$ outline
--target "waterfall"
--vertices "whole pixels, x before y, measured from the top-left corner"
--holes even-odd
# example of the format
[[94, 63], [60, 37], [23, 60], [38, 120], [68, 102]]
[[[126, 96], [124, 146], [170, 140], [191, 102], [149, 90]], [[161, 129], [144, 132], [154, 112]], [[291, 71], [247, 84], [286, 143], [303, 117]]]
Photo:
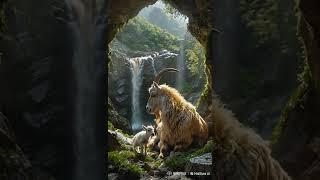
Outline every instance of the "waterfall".
[[156, 69], [155, 68], [155, 59], [151, 58], [153, 59], [151, 61], [154, 73], [155, 76], [157, 73]]
[[73, 42], [70, 51], [72, 54], [70, 66], [71, 71], [70, 76], [70, 90], [69, 95], [71, 108], [69, 113], [71, 117], [70, 121], [72, 136], [72, 140], [69, 145], [72, 146], [72, 163], [70, 169], [70, 173], [72, 177], [66, 178], [72, 180], [101, 179], [105, 179], [104, 156], [104, 135], [105, 131], [104, 127], [105, 117], [106, 84], [105, 73], [105, 55], [105, 40], [107, 23], [104, 17], [106, 13], [104, 9], [103, 0], [92, 1], [86, 0], [66, 0], [69, 16], [65, 21], [70, 32], [70, 38]]
[[[131, 108], [132, 111], [131, 120], [132, 131], [140, 130], [141, 128], [143, 117], [145, 104], [140, 104], [140, 96], [141, 88], [143, 80], [143, 73], [142, 73], [145, 61], [146, 62], [151, 62], [154, 74], [156, 76], [157, 72], [155, 68], [155, 60], [159, 61], [158, 60], [176, 57], [179, 55], [165, 50], [159, 53], [157, 52], [151, 55], [141, 56], [143, 57], [128, 58], [129, 66], [130, 64], [131, 78], [132, 89], [131, 98], [131, 103], [132, 107]], [[140, 108], [143, 107], [142, 109]]]
[[176, 80], [177, 88], [181, 93], [183, 89], [184, 73], [184, 69], [185, 65], [184, 58], [184, 43], [182, 39], [180, 42], [180, 51], [178, 56], [177, 57], [177, 68], [181, 72], [177, 73]]
[[131, 119], [132, 129], [135, 130], [140, 129], [142, 124], [142, 117], [140, 101], [140, 91], [142, 83], [142, 72], [145, 58], [141, 58], [137, 57], [139, 58], [130, 58], [129, 60], [131, 73], [132, 75], [131, 84], [132, 82], [132, 98], [131, 96], [132, 104], [132, 115]]
[[151, 55], [151, 61], [154, 74], [155, 76], [157, 73], [155, 66], [155, 58], [159, 56], [159, 52], [155, 52], [155, 53]]

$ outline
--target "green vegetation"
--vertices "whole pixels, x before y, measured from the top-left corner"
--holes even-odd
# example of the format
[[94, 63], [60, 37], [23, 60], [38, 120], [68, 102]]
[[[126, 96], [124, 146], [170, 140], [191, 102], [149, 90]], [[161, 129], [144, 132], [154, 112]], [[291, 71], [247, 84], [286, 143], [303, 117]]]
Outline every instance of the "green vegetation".
[[140, 166], [129, 161], [137, 157], [135, 153], [131, 151], [124, 150], [122, 151], [118, 151], [108, 152], [108, 159], [111, 165], [112, 165], [116, 168], [118, 172], [127, 173], [128, 176], [137, 178], [146, 172], [140, 167]]
[[188, 32], [186, 32], [184, 41], [182, 42], [184, 45], [184, 57], [186, 65], [188, 69], [187, 72], [190, 79], [190, 81], [188, 80], [184, 82], [183, 91], [183, 92], [187, 93], [196, 92], [202, 92], [204, 89], [204, 85], [206, 84], [207, 78], [205, 70], [206, 70], [206, 66], [205, 62], [206, 58], [205, 55], [205, 51], [202, 45]]
[[116, 130], [112, 123], [110, 121], [106, 121], [108, 122], [108, 130]]
[[7, 27], [6, 26], [5, 10], [5, 9], [8, 3], [9, 2], [1, 2], [0, 5], [0, 32], [4, 32], [5, 31]]
[[[163, 161], [158, 159], [155, 159], [149, 156], [145, 156], [134, 152], [129, 150], [122, 150], [120, 151], [116, 151], [108, 152], [108, 159], [110, 163], [110, 164], [114, 166], [118, 172], [126, 173], [130, 176], [135, 177], [139, 177], [147, 172], [148, 170], [153, 169], [157, 169]], [[142, 167], [137, 164], [143, 164], [148, 164], [143, 166]]]
[[178, 12], [179, 15], [175, 16], [173, 16], [169, 13], [162, 9], [157, 7], [153, 7], [148, 14], [144, 15], [145, 18], [151, 23], [157, 26], [180, 38], [183, 38], [183, 36], [187, 30], [186, 25], [186, 23], [180, 23], [177, 18], [175, 20], [174, 17], [177, 17], [181, 20], [179, 21], [184, 21], [181, 19], [185, 18]]
[[275, 127], [272, 132], [271, 140], [271, 144], [276, 144], [283, 131], [285, 127], [286, 121], [290, 112], [291, 112], [295, 109], [304, 109], [304, 105], [306, 101], [309, 91], [310, 87], [309, 86], [311, 82], [311, 76], [309, 66], [305, 63], [303, 72], [302, 72], [298, 75], [298, 79], [300, 83], [291, 96], [288, 102], [283, 110], [279, 121]]
[[210, 85], [207, 79], [206, 82], [206, 83], [203, 90], [202, 91], [200, 97], [196, 103], [196, 108], [198, 109], [201, 107], [199, 106], [203, 104], [203, 102], [208, 101], [208, 100]]
[[262, 47], [266, 45], [276, 44], [275, 41], [278, 42], [278, 49], [274, 49], [281, 54], [289, 54], [292, 46], [298, 39], [293, 38], [297, 31], [297, 20], [296, 15], [293, 10], [295, 6], [294, 1], [290, 0], [276, 1], [278, 0], [240, 0], [240, 9], [241, 19], [245, 25], [252, 33], [254, 41], [256, 47]]
[[119, 33], [116, 38], [132, 50], [137, 51], [159, 51], [165, 49], [171, 51], [179, 51], [179, 42], [177, 37], [169, 33], [163, 29], [148, 22], [145, 18], [141, 17], [135, 17], [129, 21]]
[[[107, 116], [108, 126], [109, 130], [110, 128], [114, 128], [121, 129], [121, 132], [127, 132], [123, 134], [130, 133], [131, 133], [131, 130], [130, 125], [128, 120], [119, 114], [113, 105], [110, 99], [108, 97], [108, 104], [107, 109], [108, 107]], [[112, 125], [112, 126], [109, 127], [109, 120]]]
[[203, 81], [205, 78], [206, 77], [205, 70], [206, 67], [205, 62], [206, 57], [205, 56], [204, 48], [190, 33], [186, 33], [185, 42], [185, 55], [188, 68], [193, 76], [197, 76], [198, 77]]
[[258, 0], [241, 0], [240, 3], [241, 18], [245, 21], [247, 26], [253, 30], [253, 32], [254, 36], [258, 39], [258, 43], [257, 46], [258, 46], [272, 40], [277, 39], [279, 34], [278, 29], [277, 18], [277, 12], [278, 4], [273, 0], [266, 1]]
[[174, 16], [174, 17], [178, 17], [182, 16], [180, 12], [176, 9], [170, 5], [170, 0], [166, 0], [162, 1], [165, 3], [165, 12], [170, 14]]
[[181, 154], [171, 156], [166, 159], [165, 162], [166, 165], [174, 170], [181, 170], [178, 168], [184, 168], [185, 165], [189, 159], [202, 155], [206, 153], [209, 153], [213, 151], [214, 144], [212, 140], [211, 140], [207, 142], [207, 143], [203, 148], [196, 150], [192, 151], [184, 152]]
[[164, 11], [156, 7], [155, 11], [151, 11], [148, 16], [144, 14], [148, 19], [148, 20], [141, 16], [138, 16], [129, 21], [118, 34], [116, 38], [123, 44], [133, 51], [142, 51], [146, 52], [155, 51], [160, 51], [165, 49], [171, 51], [178, 53], [180, 49], [181, 43], [183, 43], [184, 49], [184, 57], [187, 68], [186, 79], [187, 79], [183, 85], [182, 93], [189, 93], [203, 91], [203, 86], [207, 80], [205, 69], [206, 69], [205, 62], [205, 51], [202, 45], [187, 31], [186, 27], [181, 26], [176, 20], [168, 16]]
[[[238, 67], [237, 69], [239, 76], [235, 78], [235, 84], [239, 87], [234, 95], [236, 97], [248, 98], [252, 102], [265, 96], [270, 96], [275, 89], [282, 89], [277, 94], [281, 93], [285, 94], [290, 93], [287, 89], [294, 86], [293, 82], [287, 80], [292, 78], [292, 74], [295, 70], [297, 64], [302, 61], [302, 45], [299, 41], [297, 35], [297, 20], [295, 12], [293, 10], [295, 6], [294, 1], [290, 0], [284, 0], [280, 1], [274, 0], [240, 0], [240, 17], [239, 40], [240, 42], [244, 41], [246, 43], [241, 43], [239, 48]], [[276, 70], [267, 74], [265, 71], [272, 68]]]

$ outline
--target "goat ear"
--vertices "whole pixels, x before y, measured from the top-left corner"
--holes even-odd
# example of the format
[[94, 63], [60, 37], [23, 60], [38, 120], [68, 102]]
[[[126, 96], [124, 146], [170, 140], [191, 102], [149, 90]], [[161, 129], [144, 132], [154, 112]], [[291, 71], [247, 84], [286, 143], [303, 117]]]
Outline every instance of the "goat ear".
[[143, 124], [142, 127], [142, 129], [146, 130], [146, 128]]
[[158, 84], [158, 82], [157, 84], [154, 80], [153, 82], [154, 88], [155, 86], [158, 90], [160, 88]]

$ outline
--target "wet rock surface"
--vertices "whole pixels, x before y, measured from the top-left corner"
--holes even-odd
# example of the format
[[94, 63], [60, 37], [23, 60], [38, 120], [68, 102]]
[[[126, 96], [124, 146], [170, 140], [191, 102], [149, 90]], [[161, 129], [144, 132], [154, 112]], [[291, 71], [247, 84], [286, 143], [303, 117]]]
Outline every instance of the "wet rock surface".
[[116, 128], [121, 129], [126, 132], [130, 134], [132, 131], [130, 123], [127, 119], [120, 115], [119, 112], [117, 112], [112, 103], [110, 98], [108, 98], [108, 107], [107, 120], [111, 122]]

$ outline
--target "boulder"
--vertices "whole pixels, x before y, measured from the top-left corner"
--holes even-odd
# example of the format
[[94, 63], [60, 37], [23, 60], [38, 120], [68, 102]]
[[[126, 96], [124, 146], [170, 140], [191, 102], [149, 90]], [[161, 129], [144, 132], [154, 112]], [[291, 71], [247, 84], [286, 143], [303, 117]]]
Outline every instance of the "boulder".
[[114, 126], [115, 127], [124, 131], [128, 133], [131, 133], [132, 131], [131, 126], [128, 120], [122, 116], [117, 112], [113, 106], [112, 102], [111, 101], [109, 97], [108, 99], [108, 118], [107, 120], [111, 122]]
[[121, 144], [118, 141], [115, 134], [109, 131], [107, 133], [107, 139], [108, 137], [107, 142], [108, 142], [107, 151], [111, 151], [118, 150], [121, 148]]
[[8, 124], [7, 118], [0, 112], [0, 179], [16, 180], [25, 179], [29, 180], [34, 179], [44, 179], [53, 180], [54, 178], [50, 175], [41, 169], [32, 167], [31, 163], [27, 158], [24, 153], [16, 142], [12, 131]]
[[122, 133], [116, 130], [117, 131], [109, 130], [108, 129], [108, 133], [112, 134], [112, 136], [117, 138], [123, 142], [127, 144], [132, 144], [132, 139], [124, 136]]
[[[193, 158], [191, 158], [187, 163], [185, 169], [186, 172], [190, 172], [195, 173], [193, 172], [205, 173], [207, 174], [212, 172], [212, 155], [211, 153], [207, 153]], [[193, 174], [196, 175], [198, 174]], [[198, 175], [201, 176], [203, 175]]]
[[108, 173], [108, 180], [116, 180], [120, 179], [119, 176], [119, 174], [115, 173]]

